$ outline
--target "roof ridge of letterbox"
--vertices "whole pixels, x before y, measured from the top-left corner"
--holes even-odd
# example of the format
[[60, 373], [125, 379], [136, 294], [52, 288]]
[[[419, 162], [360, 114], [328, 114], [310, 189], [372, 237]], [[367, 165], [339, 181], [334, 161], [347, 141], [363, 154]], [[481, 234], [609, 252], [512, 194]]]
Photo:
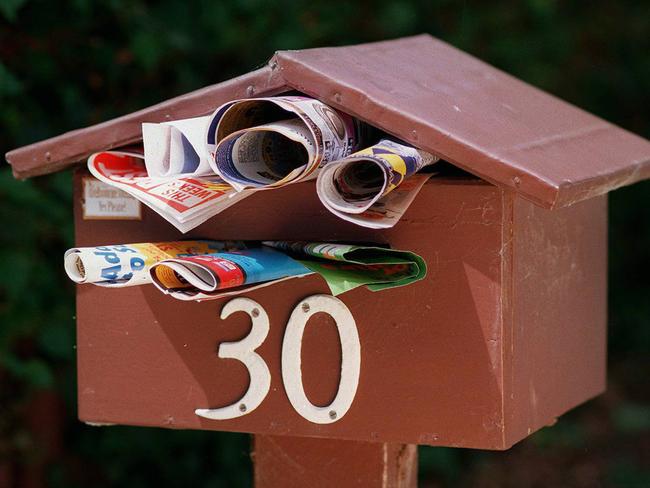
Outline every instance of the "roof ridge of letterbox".
[[292, 87], [347, 112], [421, 148], [430, 151], [467, 171], [499, 186], [508, 187], [537, 204], [549, 208], [562, 207], [650, 177], [650, 141], [614, 125], [512, 76], [444, 42], [425, 34], [395, 40], [349, 46], [277, 52], [274, 59], [282, 77]]
[[141, 121], [154, 122], [206, 114], [218, 103], [254, 95], [268, 96], [294, 89], [315, 97], [421, 148], [432, 152], [459, 167], [494, 184], [511, 189], [537, 204], [549, 208], [562, 207], [650, 177], [650, 141], [603, 120], [526, 83], [428, 34], [350, 46], [277, 51], [268, 65], [242, 76], [186, 94], [107, 122], [71, 132], [9, 152], [6, 156], [17, 177], [29, 177], [58, 170], [99, 150], [104, 150], [138, 140]]

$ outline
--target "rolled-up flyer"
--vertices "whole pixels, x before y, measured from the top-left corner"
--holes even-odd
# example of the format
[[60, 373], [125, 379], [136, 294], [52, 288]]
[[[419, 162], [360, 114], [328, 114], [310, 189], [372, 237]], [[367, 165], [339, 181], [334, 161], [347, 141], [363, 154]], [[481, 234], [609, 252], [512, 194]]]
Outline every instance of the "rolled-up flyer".
[[268, 98], [243, 99], [227, 103], [215, 111], [209, 123], [206, 136], [207, 148], [213, 170], [238, 190], [246, 188], [273, 188], [314, 177], [319, 167], [328, 162], [343, 158], [359, 147], [361, 124], [349, 115], [338, 111], [317, 100], [301, 96], [281, 96]]
[[149, 177], [201, 176], [212, 175], [213, 171], [209, 163], [209, 157], [204, 142], [205, 128], [209, 121], [208, 116], [158, 123], [142, 123], [142, 129], [145, 164]]
[[379, 200], [387, 195], [400, 185], [404, 180], [426, 166], [438, 161], [436, 157], [424, 151], [387, 139], [382, 139], [379, 143], [331, 164], [323, 168], [318, 177], [317, 184], [317, 193], [325, 206], [346, 213], [363, 213]]
[[112, 287], [122, 287], [146, 284], [151, 282], [149, 271], [152, 265], [160, 260], [177, 257], [201, 255], [228, 249], [240, 249], [244, 247], [244, 243], [201, 240], [193, 241], [178, 241], [154, 243], [142, 243], [73, 248], [67, 251], [64, 256], [64, 267], [69, 278], [76, 283], [90, 283], [101, 286]]
[[430, 174], [414, 174], [424, 167], [436, 162], [438, 158], [429, 153], [389, 139], [382, 139], [379, 143], [323, 167], [318, 176], [316, 187], [319, 198], [326, 208], [342, 219], [370, 228], [386, 228], [394, 226], [400, 219], [424, 184], [429, 178]]
[[183, 257], [161, 260], [150, 268], [150, 277], [155, 286], [165, 293], [184, 300], [216, 298], [222, 296], [224, 290], [244, 289], [251, 290], [250, 286], [282, 280], [312, 273], [305, 266], [283, 253], [266, 247], [227, 252], [221, 252], [199, 256]]

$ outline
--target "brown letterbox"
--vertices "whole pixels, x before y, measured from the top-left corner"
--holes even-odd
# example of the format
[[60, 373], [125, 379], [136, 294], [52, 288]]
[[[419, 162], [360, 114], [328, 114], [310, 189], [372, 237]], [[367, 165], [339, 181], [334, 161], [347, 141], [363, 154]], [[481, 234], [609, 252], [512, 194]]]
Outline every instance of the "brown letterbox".
[[[351, 450], [383, 445], [384, 467], [365, 463], [368, 485], [375, 476], [408, 477], [408, 473], [383, 472], [389, 455], [405, 464], [412, 463], [412, 449], [391, 451], [393, 443], [505, 449], [605, 389], [606, 331], [607, 191], [650, 177], [650, 142], [542, 92], [428, 35], [348, 47], [277, 52], [265, 68], [122, 117], [13, 151], [6, 156], [18, 178], [53, 172], [86, 158], [90, 153], [135, 142], [140, 138], [140, 124], [207, 114], [215, 107], [231, 99], [298, 91], [319, 99], [446, 160], [467, 173], [431, 178], [398, 225], [388, 230], [367, 230], [339, 220], [321, 207], [311, 182], [254, 194], [186, 235], [218, 239], [294, 239], [380, 242], [419, 253], [429, 264], [427, 279], [410, 286], [376, 294], [360, 288], [341, 297], [354, 317], [361, 344], [360, 380], [352, 405], [344, 417], [326, 425], [308, 421], [290, 406], [281, 376], [282, 340], [290, 314], [305, 297], [328, 291], [318, 277], [296, 279], [246, 294], [267, 310], [271, 332], [257, 351], [269, 367], [272, 388], [262, 404], [252, 413], [233, 420], [209, 420], [195, 415], [195, 409], [229, 405], [242, 396], [250, 380], [241, 362], [216, 357], [217, 345], [247, 336], [251, 320], [243, 313], [220, 319], [221, 309], [229, 299], [200, 303], [178, 302], [147, 286], [116, 290], [81, 285], [77, 292], [79, 415], [84, 422], [248, 432], [256, 434], [257, 450], [280, 449], [284, 436], [347, 440]], [[302, 341], [302, 382], [310, 402], [327, 406], [337, 393], [342, 352], [333, 320], [321, 313], [310, 320]], [[140, 221], [84, 220], [81, 216], [83, 170], [75, 176], [76, 241], [79, 246], [178, 239], [181, 235], [154, 213], [145, 210]], [[295, 440], [295, 456], [307, 456], [310, 440]], [[256, 479], [273, 483], [267, 470]]]

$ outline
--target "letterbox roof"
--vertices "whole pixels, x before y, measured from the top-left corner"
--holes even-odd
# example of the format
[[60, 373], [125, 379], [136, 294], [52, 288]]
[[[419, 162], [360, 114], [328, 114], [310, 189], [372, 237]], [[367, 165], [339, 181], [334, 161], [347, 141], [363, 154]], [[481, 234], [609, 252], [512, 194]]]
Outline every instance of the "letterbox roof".
[[6, 157], [17, 177], [27, 177], [52, 172], [86, 158], [90, 153], [132, 143], [141, 138], [141, 122], [156, 122], [207, 114], [220, 104], [236, 98], [277, 94], [289, 90], [296, 90], [315, 97], [421, 148], [430, 151], [461, 168], [499, 186], [510, 188], [539, 205], [549, 208], [562, 207], [650, 177], [650, 142], [525, 83], [429, 35], [421, 35], [394, 40], [351, 46], [277, 52], [267, 66], [243, 76], [184, 95], [110, 121], [68, 133], [9, 152]]

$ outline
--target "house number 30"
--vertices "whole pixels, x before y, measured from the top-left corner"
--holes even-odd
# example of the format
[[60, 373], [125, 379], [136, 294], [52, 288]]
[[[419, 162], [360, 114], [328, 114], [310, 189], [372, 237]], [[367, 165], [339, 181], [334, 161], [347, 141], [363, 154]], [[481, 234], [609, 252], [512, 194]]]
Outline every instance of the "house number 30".
[[[350, 311], [342, 301], [330, 295], [315, 295], [302, 300], [293, 310], [286, 328], [283, 340], [281, 361], [282, 379], [289, 400], [296, 412], [309, 421], [320, 424], [332, 423], [342, 418], [351, 406], [357, 390], [360, 370], [360, 342], [354, 318]], [[235, 312], [246, 312], [250, 317], [252, 324], [250, 333], [240, 341], [220, 344], [218, 352], [219, 358], [229, 358], [238, 360], [244, 364], [250, 376], [249, 388], [241, 399], [228, 406], [212, 409], [197, 409], [195, 413], [204, 418], [222, 420], [240, 417], [253, 411], [261, 404], [269, 392], [271, 381], [271, 374], [265, 361], [255, 351], [265, 340], [269, 331], [269, 316], [261, 305], [249, 298], [235, 298], [224, 305], [221, 314], [221, 320], [225, 319]], [[320, 407], [311, 403], [305, 393], [302, 379], [301, 362], [301, 352], [304, 330], [311, 316], [319, 312], [328, 313], [334, 320], [338, 330], [342, 354], [340, 381], [336, 397], [328, 406]]]

